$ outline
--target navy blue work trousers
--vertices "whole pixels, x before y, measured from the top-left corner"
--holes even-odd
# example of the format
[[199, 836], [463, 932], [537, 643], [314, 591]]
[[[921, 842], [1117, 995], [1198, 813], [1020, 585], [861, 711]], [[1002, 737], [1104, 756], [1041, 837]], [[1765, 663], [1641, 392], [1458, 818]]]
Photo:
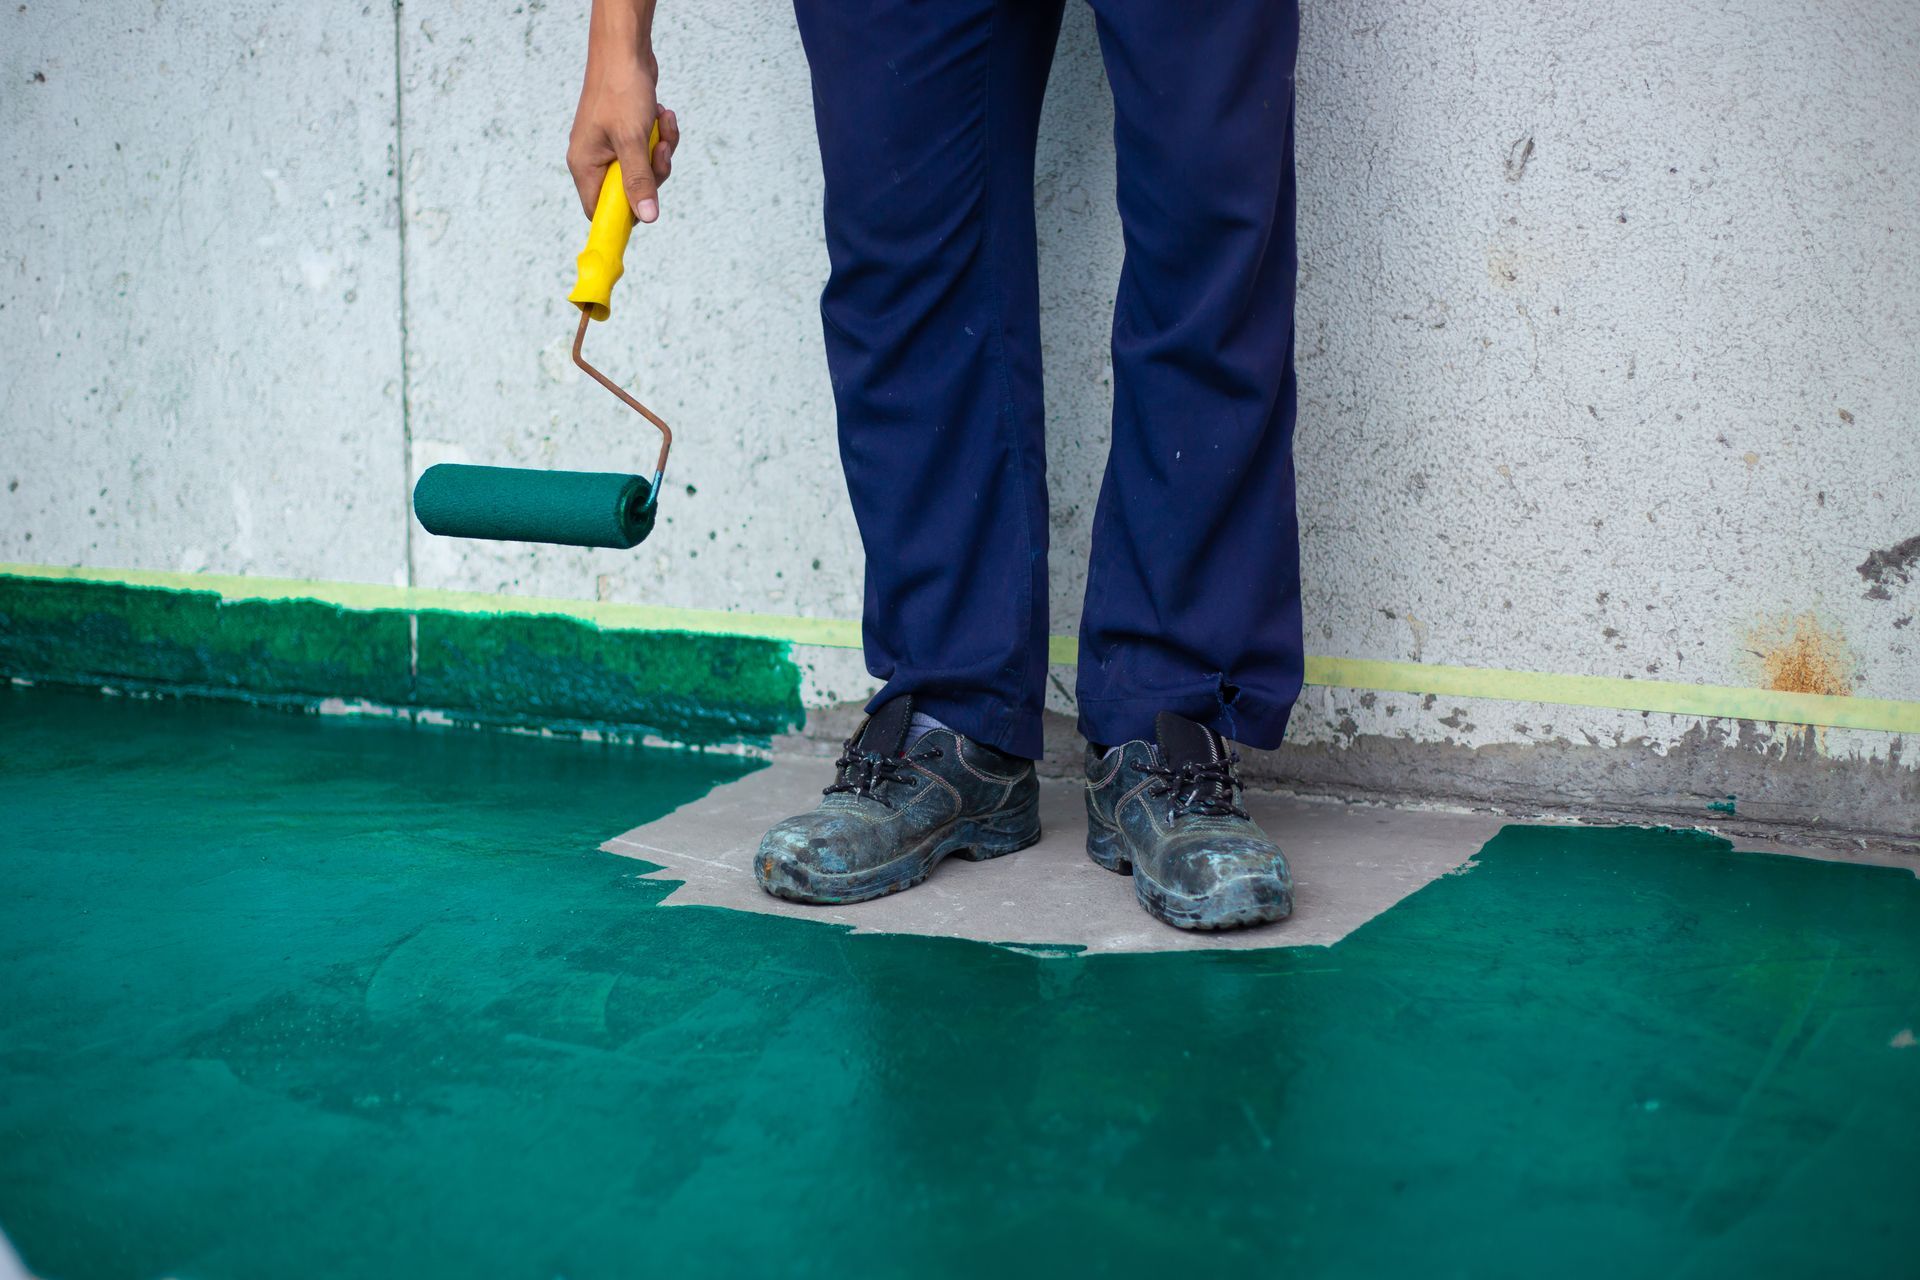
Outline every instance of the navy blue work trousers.
[[[808, 60], [825, 178], [825, 222], [831, 269], [821, 306], [843, 463], [866, 555], [864, 644], [869, 670], [886, 684], [871, 706], [901, 694], [965, 734], [1020, 756], [1038, 757], [1048, 657], [1048, 513], [1034, 198], [1036, 133], [1064, 0], [795, 0]], [[1117, 199], [1126, 248], [1111, 327], [1114, 397], [1111, 449], [1094, 517], [1076, 689], [1083, 734], [1107, 745], [1151, 735], [1154, 714], [1173, 710], [1253, 747], [1277, 747], [1302, 682], [1303, 656], [1292, 442], [1296, 397], [1293, 360], [1295, 0], [1091, 0], [1116, 109]]]

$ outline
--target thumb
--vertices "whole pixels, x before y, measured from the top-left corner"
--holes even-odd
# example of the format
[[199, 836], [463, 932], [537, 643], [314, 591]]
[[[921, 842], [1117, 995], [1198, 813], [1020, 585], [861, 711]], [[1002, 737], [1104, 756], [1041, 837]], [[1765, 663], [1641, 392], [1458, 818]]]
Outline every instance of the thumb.
[[657, 182], [653, 172], [649, 129], [642, 129], [637, 135], [615, 139], [615, 150], [621, 166], [624, 189], [635, 217], [642, 223], [653, 223], [659, 215]]

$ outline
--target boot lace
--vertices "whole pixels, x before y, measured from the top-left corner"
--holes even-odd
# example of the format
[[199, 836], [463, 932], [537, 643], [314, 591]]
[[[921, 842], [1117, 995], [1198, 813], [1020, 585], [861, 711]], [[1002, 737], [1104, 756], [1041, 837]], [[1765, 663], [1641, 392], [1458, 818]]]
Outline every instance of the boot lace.
[[1169, 798], [1169, 819], [1185, 814], [1219, 817], [1249, 818], [1249, 814], [1235, 799], [1245, 789], [1234, 771], [1240, 759], [1238, 752], [1231, 752], [1226, 759], [1208, 762], [1187, 762], [1176, 768], [1149, 766], [1143, 771], [1160, 780], [1151, 792], [1157, 797]]
[[887, 785], [898, 783], [911, 787], [919, 785], [920, 777], [909, 770], [911, 765], [939, 758], [944, 754], [940, 748], [931, 748], [913, 755], [902, 757], [885, 756], [857, 751], [854, 739], [848, 739], [836, 764], [836, 778], [832, 784], [823, 789], [822, 795], [846, 793], [871, 799], [890, 810], [895, 806], [882, 791]]

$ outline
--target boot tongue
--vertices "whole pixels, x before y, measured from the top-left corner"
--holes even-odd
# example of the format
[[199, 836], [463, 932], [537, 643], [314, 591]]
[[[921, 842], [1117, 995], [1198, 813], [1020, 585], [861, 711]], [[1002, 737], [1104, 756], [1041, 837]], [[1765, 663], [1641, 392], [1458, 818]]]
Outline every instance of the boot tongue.
[[862, 753], [887, 758], [899, 757], [903, 753], [912, 716], [911, 695], [901, 695], [890, 700], [870, 715], [857, 740], [857, 746]]
[[1225, 757], [1222, 739], [1208, 727], [1170, 712], [1162, 712], [1155, 719], [1155, 734], [1164, 767], [1177, 769], [1187, 764], [1207, 764], [1222, 761]]
[[1219, 766], [1206, 772], [1184, 775], [1188, 780], [1187, 788], [1177, 801], [1199, 813], [1220, 816], [1231, 814], [1246, 816], [1235, 804], [1235, 788], [1222, 737], [1205, 726], [1167, 711], [1156, 717], [1155, 731], [1162, 768], [1176, 770]]

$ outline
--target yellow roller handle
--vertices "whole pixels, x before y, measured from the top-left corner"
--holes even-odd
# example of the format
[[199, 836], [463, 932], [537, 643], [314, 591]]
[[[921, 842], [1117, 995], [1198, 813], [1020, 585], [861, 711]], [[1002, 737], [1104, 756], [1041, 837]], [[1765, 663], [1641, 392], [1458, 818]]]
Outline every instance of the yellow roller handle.
[[[605, 321], [609, 315], [612, 289], [624, 272], [624, 255], [634, 223], [633, 213], [625, 193], [620, 165], [616, 160], [608, 167], [598, 196], [585, 247], [577, 257], [577, 279], [567, 298], [596, 321]], [[650, 133], [648, 157], [659, 141], [659, 124], [657, 118]]]

